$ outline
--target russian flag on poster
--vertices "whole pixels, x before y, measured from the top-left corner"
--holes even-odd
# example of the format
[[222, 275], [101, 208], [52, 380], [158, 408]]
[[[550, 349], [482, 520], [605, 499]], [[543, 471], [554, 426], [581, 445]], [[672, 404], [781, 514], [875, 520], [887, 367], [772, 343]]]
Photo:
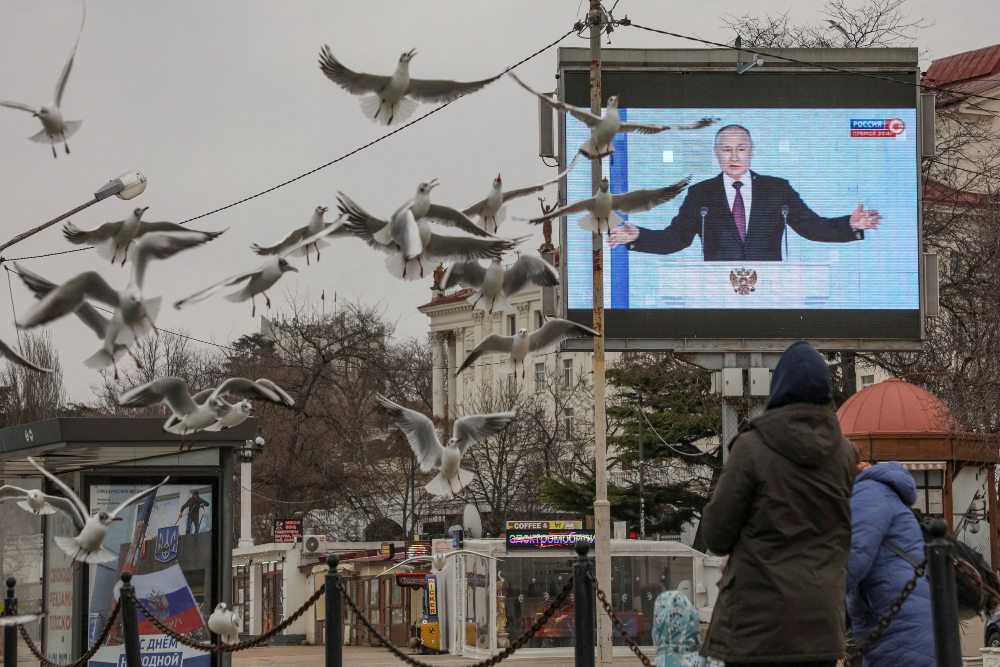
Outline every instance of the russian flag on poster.
[[[135, 590], [136, 596], [146, 608], [156, 614], [158, 620], [180, 634], [186, 634], [203, 627], [205, 623], [192, 592], [179, 565], [175, 565], [153, 573], [133, 575], [131, 583]], [[140, 635], [153, 635], [161, 633], [142, 612], [137, 610], [139, 630]], [[115, 597], [118, 597], [120, 582], [115, 586]]]

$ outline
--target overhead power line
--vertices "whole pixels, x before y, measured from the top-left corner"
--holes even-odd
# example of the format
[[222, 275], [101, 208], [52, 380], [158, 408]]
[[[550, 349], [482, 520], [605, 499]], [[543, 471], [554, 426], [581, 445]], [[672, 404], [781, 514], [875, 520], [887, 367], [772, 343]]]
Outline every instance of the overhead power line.
[[[327, 162], [291, 178], [253, 194], [198, 215], [183, 220], [179, 224], [186, 224], [232, 208], [270, 193], [347, 159], [401, 132], [435, 114], [436, 114], [462, 97], [445, 103], [377, 138], [353, 149]], [[498, 76], [505, 74], [554, 47], [576, 31], [572, 28], [560, 37], [507, 67]], [[83, 247], [49, 253], [7, 259], [1, 261], [24, 261], [78, 252], [93, 249], [89, 247]]]

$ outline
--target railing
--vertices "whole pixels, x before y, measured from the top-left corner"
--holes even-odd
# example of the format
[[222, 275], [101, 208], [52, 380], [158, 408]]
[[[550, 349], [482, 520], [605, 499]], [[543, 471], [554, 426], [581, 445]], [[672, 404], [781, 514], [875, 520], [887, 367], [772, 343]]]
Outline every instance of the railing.
[[[49, 661], [32, 641], [24, 626], [31, 618], [19, 615], [14, 578], [7, 579], [7, 593], [0, 622], [4, 630], [4, 667], [17, 667], [18, 630], [25, 644], [43, 667], [83, 667], [106, 641], [120, 614], [127, 667], [142, 667], [137, 614], [142, 614], [160, 632], [189, 647], [212, 653], [230, 653], [260, 646], [297, 620], [325, 594], [325, 667], [343, 667], [343, 616], [345, 605], [385, 648], [404, 663], [417, 667], [431, 667], [392, 644], [365, 615], [346, 590], [337, 568], [338, 556], [328, 556], [325, 581], [299, 609], [267, 633], [239, 643], [203, 642], [176, 632], [166, 625], [136, 596], [129, 573], [122, 573], [119, 598], [93, 646], [76, 660], [65, 665]], [[930, 579], [936, 654], [938, 667], [961, 667], [958, 607], [955, 579], [956, 561], [951, 543], [945, 539], [946, 527], [942, 520], [931, 525], [932, 538], [926, 546], [927, 560], [916, 568], [914, 578], [906, 584], [889, 612], [856, 650], [845, 656], [845, 664], [852, 665], [879, 640], [926, 571]], [[498, 664], [526, 645], [546, 625], [572, 594], [575, 606], [575, 641], [574, 666], [593, 667], [595, 659], [595, 599], [639, 662], [648, 667], [652, 664], [615, 613], [604, 591], [597, 587], [585, 541], [575, 546], [577, 556], [573, 565], [573, 575], [546, 610], [524, 634], [501, 652], [469, 667], [484, 667]]]

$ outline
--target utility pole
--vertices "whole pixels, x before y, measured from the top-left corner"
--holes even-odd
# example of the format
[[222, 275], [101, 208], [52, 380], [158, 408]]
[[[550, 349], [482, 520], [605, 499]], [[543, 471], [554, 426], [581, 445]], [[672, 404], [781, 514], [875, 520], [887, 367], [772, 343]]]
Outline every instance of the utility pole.
[[[592, 236], [593, 288], [593, 328], [601, 335], [594, 338], [593, 375], [595, 446], [595, 501], [594, 505], [596, 576], [596, 585], [608, 595], [611, 591], [611, 556], [610, 552], [611, 528], [610, 505], [607, 495], [606, 386], [604, 344], [604, 313], [603, 240], [598, 229]], [[590, 75], [590, 91], [591, 113], [601, 116], [602, 96], [601, 38], [603, 22], [603, 11], [600, 0], [590, 0], [588, 16], [591, 60]], [[612, 624], [610, 618], [604, 613], [597, 615], [597, 656], [599, 665], [612, 665]], [[602, 164], [600, 158], [591, 160], [592, 174], [592, 194], [597, 195], [602, 176]]]
[[639, 463], [639, 498], [640, 528], [640, 539], [646, 539], [646, 529], [644, 487], [644, 430], [645, 416], [643, 410], [642, 396], [640, 392], [638, 396], [639, 426], [639, 441], [638, 445]]

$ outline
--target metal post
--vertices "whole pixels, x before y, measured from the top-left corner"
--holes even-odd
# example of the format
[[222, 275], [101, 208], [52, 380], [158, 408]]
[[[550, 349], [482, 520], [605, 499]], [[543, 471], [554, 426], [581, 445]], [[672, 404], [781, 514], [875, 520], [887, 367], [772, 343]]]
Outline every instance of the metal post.
[[594, 593], [590, 578], [590, 567], [588, 555], [589, 546], [585, 540], [576, 542], [575, 549], [577, 556], [573, 571], [574, 583], [574, 590], [573, 599], [575, 614], [575, 667], [594, 667], [595, 629], [595, 603]]
[[131, 584], [132, 573], [124, 571], [121, 575], [122, 586], [119, 592], [121, 623], [124, 636], [126, 667], [141, 667], [141, 654], [139, 640], [137, 610], [132, 598], [134, 590]]
[[645, 416], [643, 410], [642, 396], [640, 394], [638, 398], [639, 422], [639, 444], [638, 448], [639, 458], [639, 503], [640, 525], [640, 539], [646, 539], [645, 499], [644, 494], [644, 430]]
[[326, 622], [325, 667], [343, 667], [343, 634], [342, 595], [340, 577], [337, 567], [340, 559], [337, 555], [328, 555], [326, 561], [328, 568], [325, 578], [325, 616]]
[[[593, 328], [602, 335], [594, 338], [593, 377], [595, 448], [595, 501], [594, 505], [595, 529], [596, 579], [599, 588], [606, 591], [611, 590], [611, 510], [607, 495], [606, 392], [604, 341], [604, 293], [603, 262], [604, 242], [598, 229], [592, 236], [593, 288]], [[601, 41], [603, 11], [600, 0], [590, 0], [588, 18], [590, 29], [590, 92], [591, 112], [600, 116], [602, 105]], [[612, 627], [610, 619], [602, 614], [598, 620], [597, 639], [599, 661], [603, 666], [612, 664]], [[591, 160], [592, 192], [597, 195], [602, 175], [602, 164], [600, 158]]]
[[947, 532], [947, 525], [943, 519], [935, 519], [930, 526], [931, 539], [926, 546], [930, 588], [935, 649], [938, 667], [961, 667], [962, 663], [957, 595], [953, 560], [954, 556], [952, 545], [945, 539]]
[[[4, 626], [3, 638], [4, 644], [4, 667], [17, 667], [17, 625]], [[7, 589], [4, 604], [3, 616], [15, 616], [18, 612], [18, 601], [15, 595], [16, 578], [8, 577], [6, 580]]]

